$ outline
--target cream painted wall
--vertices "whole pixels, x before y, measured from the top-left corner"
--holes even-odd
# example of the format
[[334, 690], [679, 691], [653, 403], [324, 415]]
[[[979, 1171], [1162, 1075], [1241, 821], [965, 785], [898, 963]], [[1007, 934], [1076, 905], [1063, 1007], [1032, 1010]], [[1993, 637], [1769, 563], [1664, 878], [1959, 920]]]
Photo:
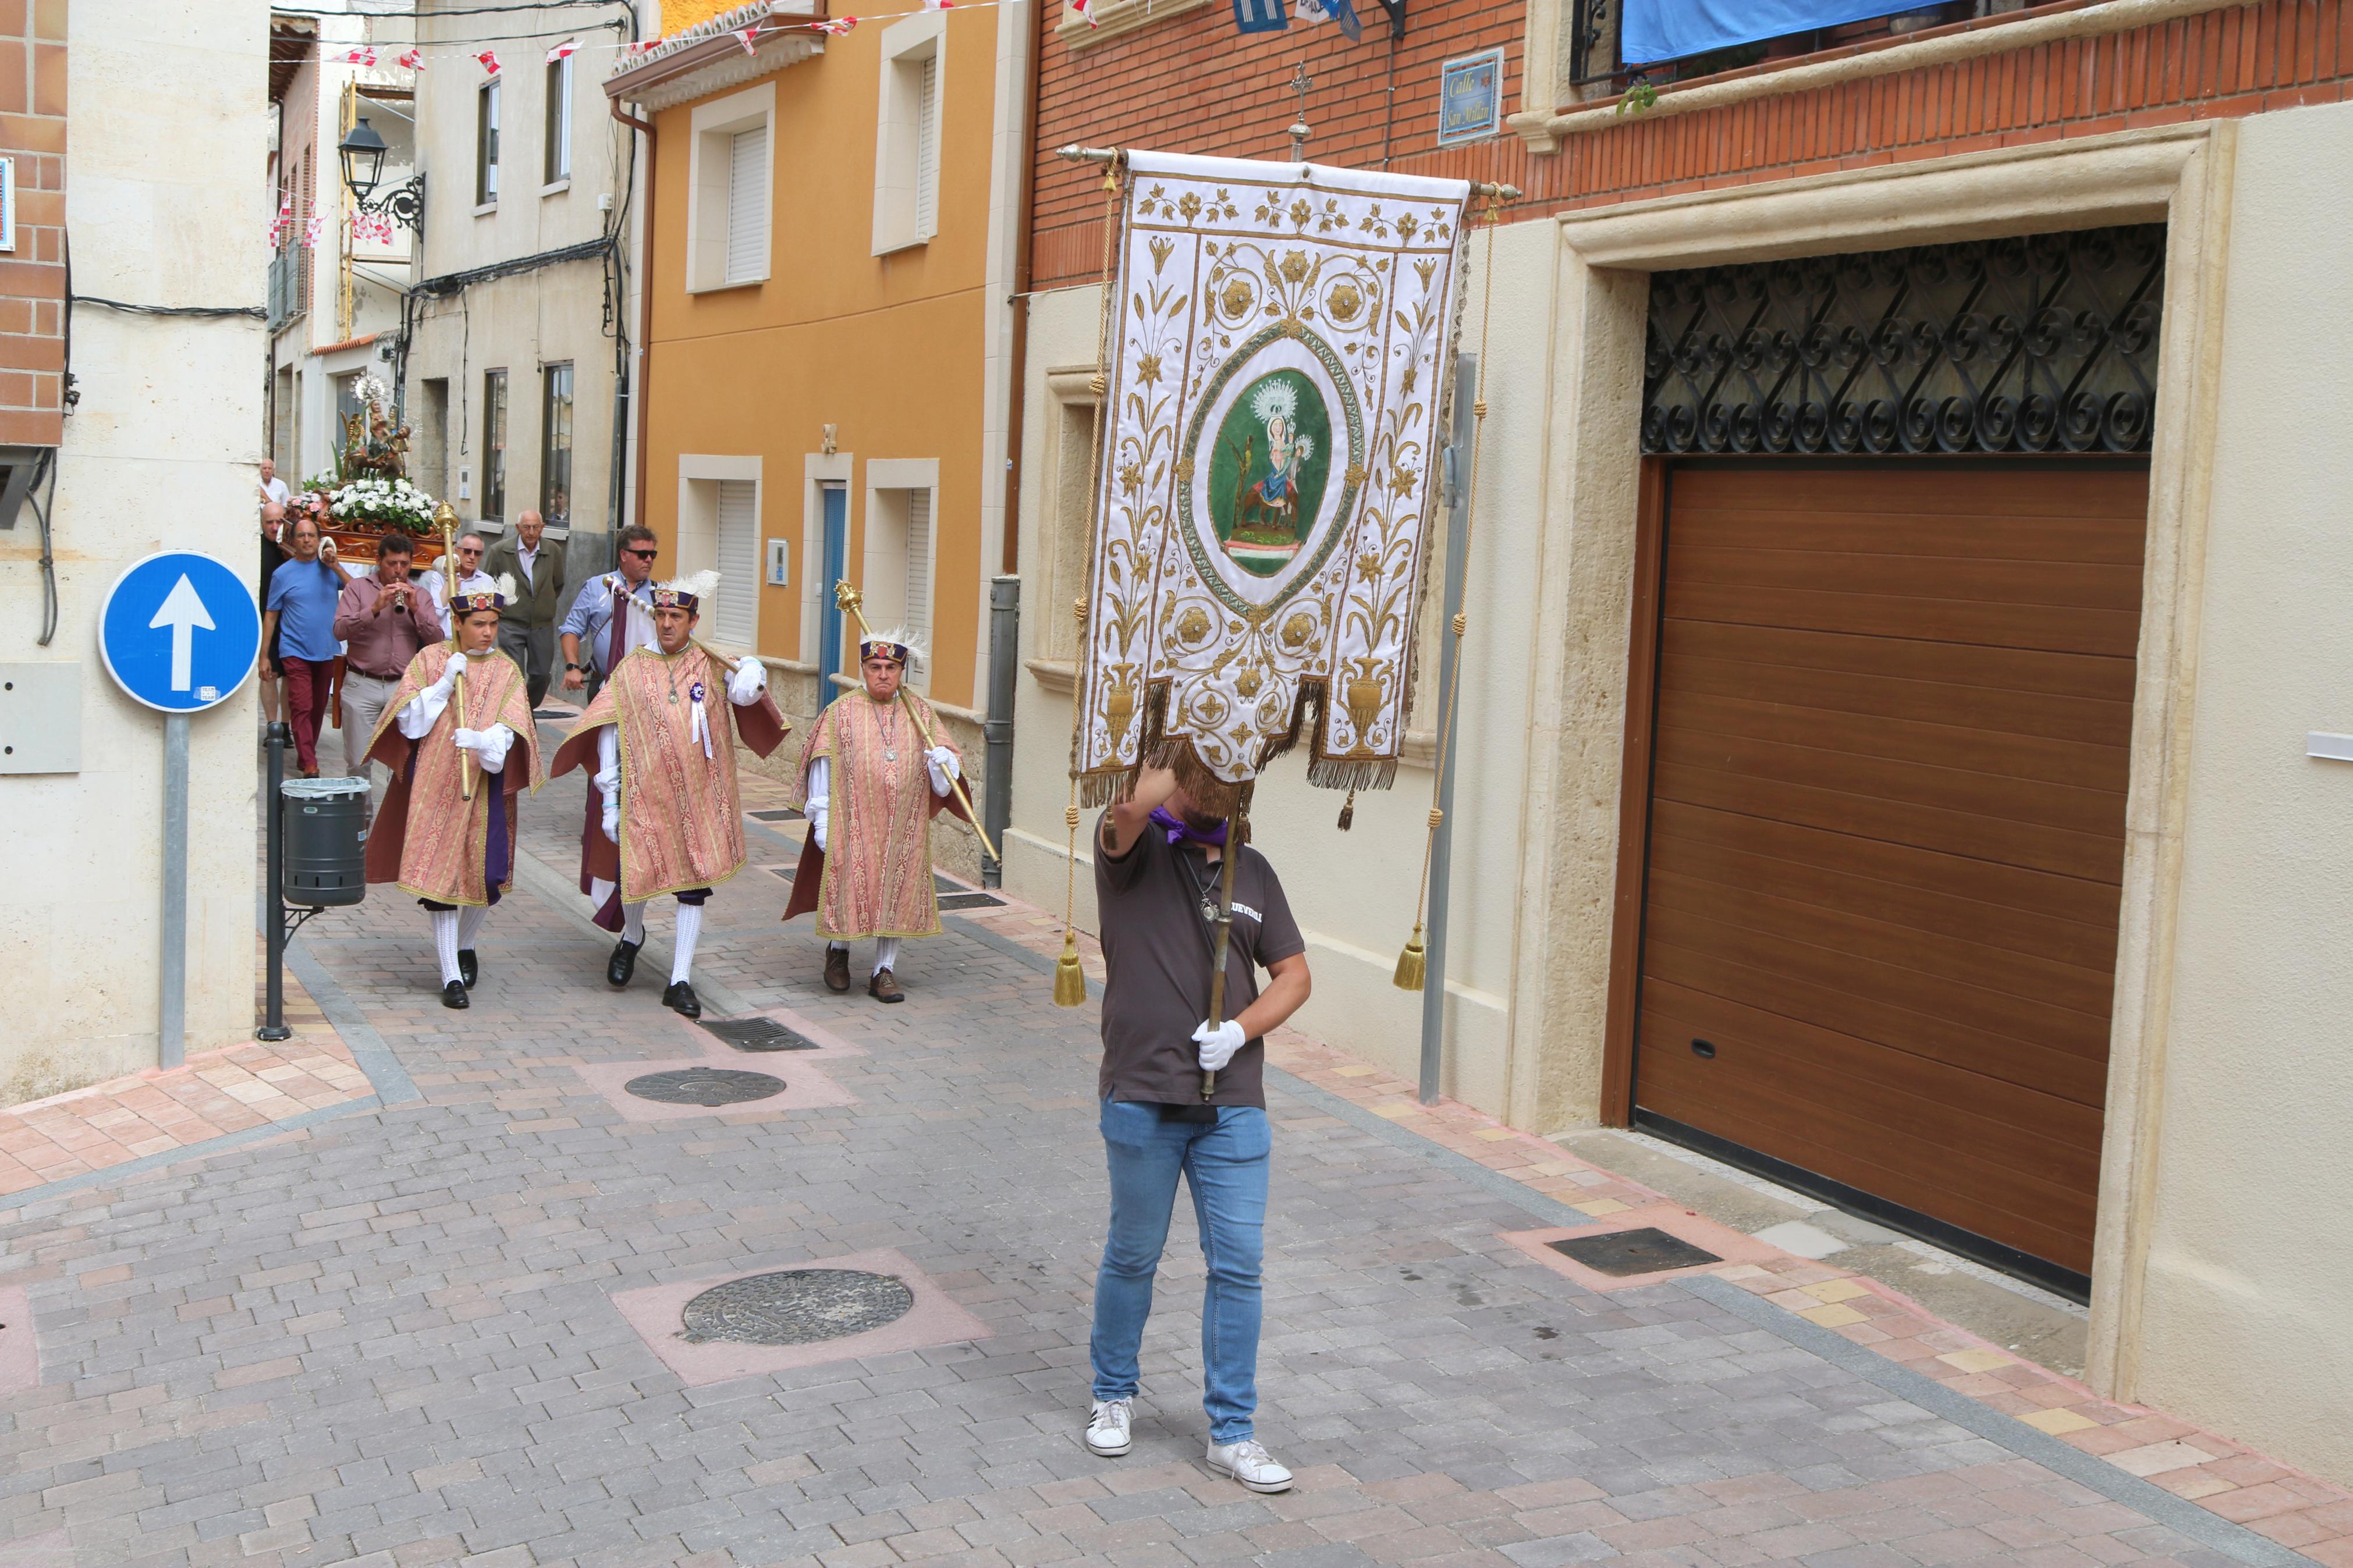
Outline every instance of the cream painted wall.
[[[1551, 370], [1551, 305], [1558, 237], [1550, 224], [1529, 223], [1498, 230], [1485, 395], [1491, 411], [1469, 559], [1455, 820], [1444, 1092], [1496, 1114], [1524, 1121], [1535, 1108], [1514, 1105], [1508, 995], [1519, 922], [1523, 782], [1529, 766], [1531, 640], [1536, 625], [1535, 571], [1545, 519], [1543, 479]], [[1411, 1079], [1418, 1072], [1421, 998], [1391, 984], [1396, 959], [1410, 931], [1433, 781], [1429, 764], [1401, 766], [1393, 790], [1359, 795], [1351, 833], [1335, 831], [1343, 795], [1306, 785], [1303, 750], [1271, 765], [1253, 805], [1257, 843], [1272, 859], [1309, 941], [1315, 994], [1298, 1020], [1303, 1028]], [[1062, 907], [1071, 700], [1026, 671], [1018, 697], [1013, 831], [1008, 835], [1006, 886], [1018, 896], [1055, 910]], [[1093, 362], [1099, 289], [1060, 289], [1034, 300], [1029, 326], [1022, 473], [1042, 476], [1050, 429], [1046, 371]], [[1040, 574], [1043, 479], [1024, 478], [1021, 504], [1025, 657], [1039, 657], [1044, 616], [1068, 617], [1067, 594], [1050, 602]], [[1477, 350], [1487, 242], [1475, 237], [1462, 348]], [[1089, 864], [1079, 873], [1080, 924], [1093, 929]], [[1412, 725], [1435, 728], [1439, 705], [1433, 684]]]
[[[32, 518], [0, 536], [0, 661], [65, 660], [81, 664], [81, 773], [0, 778], [0, 968], [11, 986], [10, 1026], [0, 1030], [0, 1102], [9, 1103], [156, 1065], [163, 719], [121, 695], [100, 662], [95, 628], [104, 595], [128, 563], [162, 547], [200, 550], [256, 574], [254, 466], [260, 456], [263, 326], [259, 321], [148, 318], [86, 309], [75, 313], [72, 365], [82, 400], [66, 426], [53, 517], [61, 616], [51, 646], [36, 646], [42, 601]], [[123, 0], [73, 8], [69, 20], [68, 204], [77, 292], [138, 303], [258, 303], [265, 268], [266, 10], [232, 0]], [[191, 1055], [248, 1038], [253, 1023], [257, 707], [251, 686], [191, 724], [192, 840], [186, 1047]]]
[[2353, 179], [2353, 105], [2253, 116], [2241, 129], [2226, 283], [2217, 433], [2171, 1019], [2134, 1396], [2341, 1482], [2353, 1481], [2353, 1344], [2344, 1332], [2353, 1288], [2353, 1137], [2346, 1124], [2353, 1099], [2353, 765], [2303, 756], [2306, 731], [2353, 732], [2353, 544], [2344, 512], [2353, 490], [2353, 279], [2343, 265], [2353, 230], [2340, 194]]

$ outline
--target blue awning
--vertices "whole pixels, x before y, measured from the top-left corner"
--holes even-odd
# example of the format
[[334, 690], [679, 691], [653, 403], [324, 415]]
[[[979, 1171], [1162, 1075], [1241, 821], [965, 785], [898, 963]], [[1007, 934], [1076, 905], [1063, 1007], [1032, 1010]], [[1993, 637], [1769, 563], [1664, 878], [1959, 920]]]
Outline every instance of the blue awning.
[[1924, 9], [1919, 0], [1625, 0], [1621, 34], [1621, 58], [1631, 65], [1672, 59], [1794, 33], [1869, 18]]

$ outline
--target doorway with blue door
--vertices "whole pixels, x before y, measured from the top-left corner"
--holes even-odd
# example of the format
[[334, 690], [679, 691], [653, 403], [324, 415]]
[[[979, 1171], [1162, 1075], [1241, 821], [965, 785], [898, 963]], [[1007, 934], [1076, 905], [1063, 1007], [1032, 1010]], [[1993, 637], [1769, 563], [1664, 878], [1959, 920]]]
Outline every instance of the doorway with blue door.
[[848, 521], [848, 489], [845, 482], [826, 480], [821, 486], [821, 575], [816, 589], [819, 609], [817, 657], [818, 679], [817, 707], [821, 710], [837, 693], [836, 675], [841, 670], [842, 613], [834, 597], [834, 588], [846, 575]]

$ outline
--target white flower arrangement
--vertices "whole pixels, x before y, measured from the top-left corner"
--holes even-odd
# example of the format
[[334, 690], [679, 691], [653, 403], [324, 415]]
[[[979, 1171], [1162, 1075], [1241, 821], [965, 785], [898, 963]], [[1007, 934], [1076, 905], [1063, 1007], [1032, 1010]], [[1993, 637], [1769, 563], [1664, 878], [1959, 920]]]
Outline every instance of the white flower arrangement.
[[433, 499], [404, 479], [387, 479], [368, 476], [329, 489], [331, 515], [338, 521], [368, 522], [400, 529], [417, 535], [429, 531], [435, 504]]

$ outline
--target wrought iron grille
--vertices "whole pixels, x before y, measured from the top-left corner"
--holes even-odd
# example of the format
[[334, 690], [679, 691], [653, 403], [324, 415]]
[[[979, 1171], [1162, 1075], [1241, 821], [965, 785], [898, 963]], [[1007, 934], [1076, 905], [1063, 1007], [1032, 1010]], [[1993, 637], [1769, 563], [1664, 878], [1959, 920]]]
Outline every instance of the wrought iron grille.
[[2147, 225], [1654, 274], [1649, 312], [1641, 445], [1646, 453], [1900, 453], [2146, 451], [2150, 445], [2165, 242], [2163, 225]]

